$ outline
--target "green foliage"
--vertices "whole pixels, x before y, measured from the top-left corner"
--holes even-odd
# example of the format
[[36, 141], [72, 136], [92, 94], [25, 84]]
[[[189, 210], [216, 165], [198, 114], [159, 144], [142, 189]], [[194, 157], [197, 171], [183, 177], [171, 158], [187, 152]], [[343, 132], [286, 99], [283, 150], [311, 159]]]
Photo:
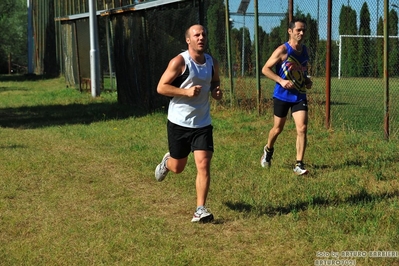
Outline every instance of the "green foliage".
[[[349, 37], [343, 37], [341, 45], [342, 51], [341, 76], [352, 77], [382, 77], [383, 73], [383, 56], [384, 42], [383, 38], [369, 38], [363, 37], [359, 38]], [[361, 35], [366, 36], [371, 35], [370, 14], [366, 1], [360, 11], [360, 20], [359, 29], [356, 31], [356, 11], [347, 6], [341, 6], [339, 33], [342, 35]], [[399, 54], [398, 49], [389, 49], [389, 75], [394, 77], [399, 75], [397, 70], [399, 66]], [[392, 9], [389, 14], [389, 24], [388, 35], [393, 36], [397, 36], [398, 32], [398, 16], [396, 10]], [[377, 35], [384, 36], [383, 23], [383, 18], [379, 17], [377, 24]], [[389, 38], [389, 47], [398, 47], [399, 43], [398, 38]]]
[[273, 50], [270, 47], [269, 38], [269, 34], [265, 32], [261, 26], [260, 25], [258, 29], [259, 37], [259, 54], [260, 62], [261, 64], [265, 63], [271, 54]]
[[[358, 41], [358, 55], [357, 70], [358, 68], [357, 76], [364, 77], [369, 77], [373, 68], [371, 64], [372, 61], [370, 56], [371, 52], [370, 50], [372, 46], [371, 45], [371, 40], [367, 38], [360, 38]], [[364, 3], [361, 9], [360, 14], [360, 18], [359, 35], [366, 35], [366, 36], [371, 34], [370, 23], [370, 14], [367, 3]]]
[[[270, 34], [269, 37], [269, 44], [270, 42], [269, 48], [271, 49], [269, 55], [270, 56], [273, 51], [280, 45], [284, 42], [287, 41], [287, 34], [285, 33], [282, 38], [281, 33], [281, 27], [277, 27], [272, 29]], [[285, 31], [287, 29], [286, 27]]]
[[[317, 74], [314, 75], [320, 77], [327, 75], [326, 74], [326, 61], [327, 45], [327, 41], [325, 40], [320, 40], [317, 46], [318, 47], [317, 52], [317, 56], [315, 62]], [[339, 57], [338, 59], [339, 54], [338, 47], [337, 45], [330, 45], [331, 51], [330, 55], [331, 59], [330, 61], [331, 63], [331, 76], [335, 78], [338, 74], [338, 65]]]
[[208, 3], [209, 7], [207, 9], [207, 21], [208, 39], [210, 54], [212, 54], [216, 59], [220, 61], [220, 65], [223, 66], [227, 60], [226, 53], [224, 53], [226, 45], [225, 20], [225, 6], [222, 0], [212, 0]]
[[362, 7], [360, 11], [360, 17], [359, 34], [362, 35], [369, 35], [371, 34], [370, 23], [370, 14], [367, 3], [365, 2]]
[[287, 41], [288, 41], [288, 35], [287, 31], [288, 27], [288, 22], [287, 18], [285, 18], [280, 21], [280, 26], [272, 28], [270, 33], [268, 34], [265, 33], [263, 39], [264, 39], [264, 43], [262, 47], [265, 51], [265, 54], [262, 54], [264, 59], [264, 62], [268, 59], [275, 49], [283, 43]]
[[241, 29], [241, 35], [244, 34], [244, 68], [245, 72], [251, 75], [254, 75], [255, 71], [254, 61], [252, 60], [254, 52], [253, 51], [251, 42], [249, 29], [246, 27]]
[[[377, 71], [379, 71], [375, 74], [379, 77], [382, 77], [383, 75], [383, 64], [384, 62], [383, 57], [383, 53], [384, 41], [382, 38], [378, 38], [376, 41], [376, 47]], [[378, 21], [377, 30], [377, 35], [383, 36], [383, 31], [384, 33], [383, 26], [383, 19], [381, 16]]]
[[[352, 38], [344, 37], [341, 44], [342, 49], [341, 60], [341, 76], [352, 77], [381, 77], [383, 73], [383, 38]], [[319, 40], [318, 27], [317, 21], [312, 18], [310, 14], [304, 15], [297, 6], [295, 16], [306, 20], [308, 25], [308, 33], [305, 43], [309, 49], [310, 61], [310, 69], [309, 73], [313, 76], [321, 76], [325, 75], [326, 43], [324, 40]], [[339, 20], [339, 35], [371, 35], [370, 14], [367, 3], [364, 3], [360, 12], [360, 20], [359, 29], [357, 26], [357, 13], [349, 6], [342, 5]], [[288, 21], [287, 17], [281, 20], [279, 26], [272, 29], [270, 33], [267, 33], [259, 26], [259, 37], [260, 51], [259, 55], [262, 63], [267, 60], [276, 47], [287, 40], [287, 29]], [[399, 75], [399, 49], [390, 49], [389, 64], [389, 75], [394, 77]], [[398, 15], [395, 9], [391, 9], [389, 16], [389, 35], [396, 36], [398, 32]], [[338, 75], [338, 46], [331, 45], [331, 71], [333, 76]], [[380, 17], [377, 24], [377, 35], [383, 35], [383, 19]], [[397, 38], [389, 38], [389, 47], [399, 47], [399, 41]]]
[[[389, 41], [389, 72], [390, 76], [393, 76], [398, 77], [399, 75], [399, 42], [398, 38], [390, 38]], [[388, 32], [389, 36], [397, 36], [398, 34], [398, 16], [397, 11], [392, 9], [389, 13], [389, 28]]]
[[[397, 38], [389, 38], [388, 42], [389, 56], [389, 62], [388, 66], [389, 70], [389, 75], [393, 77], [399, 76], [399, 71], [398, 73], [399, 65], [399, 53], [398, 49], [391, 49], [399, 46], [399, 42]], [[383, 72], [383, 54], [384, 42], [383, 38], [378, 38], [376, 41], [376, 58], [377, 62], [376, 63], [378, 71], [378, 76], [382, 78]], [[392, 9], [389, 13], [389, 19], [388, 36], [397, 36], [398, 32], [398, 15], [396, 11]], [[382, 17], [380, 17], [378, 22], [377, 29], [377, 34], [381, 36], [384, 34], [384, 22]]]
[[[233, 63], [235, 75], [242, 72], [242, 61], [244, 58], [244, 66], [245, 74], [253, 75], [255, 70], [254, 67], [255, 58], [254, 51], [254, 44], [251, 40], [250, 32], [247, 27], [239, 27], [235, 25], [237, 28], [231, 28], [231, 42]], [[242, 22], [236, 22], [241, 25], [244, 26]], [[234, 26], [234, 22], [233, 21], [232, 26]]]
[[239, 29], [233, 28], [231, 31], [231, 39], [232, 57], [234, 76], [236, 76], [241, 73], [242, 45], [242, 34]]
[[[357, 58], [358, 58], [357, 54], [358, 38], [344, 38], [341, 44], [342, 50], [341, 75], [344, 73], [350, 77], [357, 76], [357, 68], [358, 70], [357, 62]], [[341, 9], [339, 20], [340, 21], [339, 28], [339, 35], [356, 35], [358, 31], [357, 30], [357, 18], [356, 11], [349, 6], [345, 6], [343, 5]]]
[[0, 31], [2, 34], [2, 39], [0, 43], [0, 73], [8, 73], [8, 55], [11, 55], [13, 62], [18, 65], [26, 65], [27, 51], [27, 29], [26, 24], [27, 20], [26, 9], [26, 0], [2, 0], [0, 3], [0, 8], [1, 12], [0, 17]]

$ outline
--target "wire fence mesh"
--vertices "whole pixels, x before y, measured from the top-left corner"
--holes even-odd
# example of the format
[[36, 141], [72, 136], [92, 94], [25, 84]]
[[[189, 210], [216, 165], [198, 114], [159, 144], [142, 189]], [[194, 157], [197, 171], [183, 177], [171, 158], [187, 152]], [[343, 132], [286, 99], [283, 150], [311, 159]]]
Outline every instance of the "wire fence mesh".
[[[381, 132], [388, 121], [391, 134], [398, 135], [399, 112], [396, 90], [399, 86], [398, 5], [392, 4], [386, 8], [388, 15], [389, 54], [388, 71], [384, 73], [383, 41], [384, 29], [384, 0], [333, 0], [331, 12], [331, 61], [327, 62], [328, 7], [326, 1], [315, 0], [293, 1], [286, 0], [258, 1], [257, 11], [253, 0], [249, 0], [245, 11], [239, 9], [242, 0], [229, 0], [228, 9], [225, 13], [225, 0], [156, 1], [110, 0], [105, 1], [97, 0], [97, 7], [102, 13], [98, 16], [101, 63], [102, 73], [116, 72], [118, 102], [140, 106], [151, 111], [166, 105], [169, 100], [156, 94], [156, 85], [169, 60], [187, 47], [184, 38], [184, 31], [190, 24], [203, 23], [209, 30], [209, 52], [220, 61], [222, 82], [226, 92], [222, 106], [229, 107], [234, 104], [238, 108], [253, 110], [260, 108], [263, 113], [271, 111], [271, 101], [274, 84], [261, 74], [259, 88], [256, 75], [276, 47], [289, 39], [287, 32], [290, 4], [293, 4], [292, 16], [305, 18], [308, 29], [305, 43], [310, 53], [309, 73], [315, 85], [308, 92], [311, 116], [323, 118], [326, 114], [327, 64], [331, 64], [331, 127], [353, 130], [369, 130]], [[74, 76], [79, 75], [76, 69], [76, 45], [79, 37], [75, 32], [78, 24], [70, 20], [62, 30], [62, 23], [51, 24], [54, 18], [89, 12], [87, 0], [32, 0], [37, 4], [34, 10], [35, 48], [36, 71], [41, 72], [57, 69], [56, 63], [63, 74], [70, 72]], [[139, 9], [147, 3], [152, 5], [147, 8]], [[384, 79], [384, 74], [389, 74], [389, 80]], [[229, 73], [232, 73], [233, 83], [229, 79]], [[259, 35], [254, 35], [257, 27]], [[227, 40], [228, 26], [230, 34]]]
[[[390, 49], [388, 66], [389, 78], [389, 87], [386, 86], [383, 67], [384, 1], [374, 0], [338, 0], [333, 2], [331, 12], [331, 118], [331, 127], [352, 130], [369, 130], [383, 132], [385, 123], [384, 119], [388, 119], [392, 134], [398, 134], [398, 119], [399, 111], [396, 103], [399, 73], [398, 36], [398, 6], [392, 4], [387, 8], [389, 15], [389, 45]], [[326, 68], [327, 36], [328, 8], [327, 1], [313, 0], [294, 1], [293, 17], [303, 17], [307, 21], [308, 29], [305, 43], [309, 50], [310, 59], [309, 66], [309, 75], [313, 78], [314, 85], [312, 89], [307, 92], [311, 110], [309, 114], [316, 116], [325, 115], [326, 91]], [[230, 1], [229, 12], [232, 29], [231, 37], [236, 97], [241, 99], [246, 96], [254, 99], [256, 94], [256, 86], [254, 76], [254, 41], [255, 23], [254, 14], [255, 8], [252, 0], [244, 13], [240, 8], [241, 1]], [[260, 67], [264, 64], [275, 48], [282, 43], [288, 40], [287, 32], [288, 24], [289, 1], [283, 0], [277, 0], [272, 3], [268, 1], [258, 1], [259, 29], [259, 49]], [[270, 103], [274, 84], [266, 81], [262, 74], [262, 96], [261, 103]], [[264, 105], [263, 110], [270, 109], [271, 105]], [[239, 106], [244, 101], [238, 101]]]
[[122, 103], [135, 105], [150, 110], [158, 108], [166, 105], [169, 99], [159, 95], [156, 92], [156, 87], [159, 79], [171, 58], [187, 48], [184, 35], [189, 25], [195, 24], [200, 22], [200, 6], [191, 1], [190, 3], [180, 3], [168, 5], [166, 9], [164, 6], [155, 7], [138, 12], [133, 12], [121, 13], [117, 10], [114, 14], [110, 13], [114, 31], [114, 44], [115, 68], [118, 85], [118, 100]]

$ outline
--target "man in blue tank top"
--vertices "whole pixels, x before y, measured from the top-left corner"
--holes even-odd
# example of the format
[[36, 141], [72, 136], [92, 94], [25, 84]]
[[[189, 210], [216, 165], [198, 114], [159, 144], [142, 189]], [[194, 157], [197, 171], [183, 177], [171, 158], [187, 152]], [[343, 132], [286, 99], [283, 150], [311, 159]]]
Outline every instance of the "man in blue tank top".
[[206, 29], [201, 25], [194, 25], [187, 29], [185, 36], [188, 49], [171, 59], [157, 86], [157, 93], [171, 97], [168, 110], [167, 130], [169, 150], [164, 156], [161, 162], [155, 169], [155, 177], [157, 181], [162, 181], [167, 176], [168, 172], [181, 173], [186, 166], [189, 154], [193, 152], [197, 173], [196, 177], [197, 207], [191, 222], [211, 222], [214, 218], [205, 206], [210, 183], [210, 165], [214, 150], [213, 143], [213, 128], [211, 123], [209, 95], [216, 100], [221, 100], [223, 95], [220, 89], [219, 67], [217, 60], [205, 52], [207, 41]]
[[309, 59], [306, 47], [303, 43], [306, 30], [306, 21], [299, 19], [293, 19], [289, 24], [288, 32], [289, 36], [289, 41], [281, 45], [275, 50], [267, 61], [262, 69], [263, 74], [276, 82], [273, 95], [274, 111], [274, 124], [269, 133], [267, 143], [264, 148], [264, 152], [261, 158], [261, 163], [262, 167], [271, 166], [271, 162], [274, 150], [274, 145], [280, 133], [283, 131], [287, 118], [288, 111], [291, 109], [292, 116], [295, 122], [297, 134], [296, 145], [296, 163], [293, 169], [294, 173], [298, 175], [303, 175], [308, 173], [303, 162], [307, 141], [308, 108], [307, 103], [306, 90], [311, 88], [312, 83], [307, 74], [307, 68]]

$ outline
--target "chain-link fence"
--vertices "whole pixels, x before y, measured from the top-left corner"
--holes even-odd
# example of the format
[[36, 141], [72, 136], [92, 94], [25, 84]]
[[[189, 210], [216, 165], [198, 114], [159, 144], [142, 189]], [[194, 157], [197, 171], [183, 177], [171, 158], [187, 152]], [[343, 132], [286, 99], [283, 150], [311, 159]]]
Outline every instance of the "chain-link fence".
[[[234, 82], [234, 95], [240, 108], [257, 108], [253, 103], [257, 97], [255, 73], [256, 60], [255, 55], [255, 15], [258, 14], [258, 30], [259, 59], [261, 68], [276, 47], [289, 39], [287, 33], [290, 4], [294, 7], [291, 15], [305, 19], [308, 27], [305, 44], [308, 48], [310, 57], [309, 73], [315, 85], [307, 92], [312, 116], [324, 117], [326, 113], [327, 78], [326, 67], [328, 63], [331, 70], [330, 89], [328, 93], [330, 97], [331, 125], [335, 128], [342, 128], [350, 130], [367, 130], [384, 132], [389, 121], [391, 134], [398, 134], [399, 111], [396, 103], [399, 72], [398, 31], [398, 6], [391, 4], [388, 8], [389, 60], [388, 64], [389, 81], [385, 82], [384, 75], [383, 39], [384, 31], [384, 1], [369, 0], [333, 1], [331, 10], [326, 1], [313, 0], [297, 1], [277, 0], [272, 3], [268, 1], [258, 1], [258, 7], [256, 11], [254, 1], [239, 0], [235, 1], [229, 0], [229, 20], [231, 24], [231, 47]], [[266, 112], [271, 109], [270, 102], [274, 85], [261, 74], [261, 109]], [[331, 49], [329, 54], [331, 61], [327, 62], [328, 19], [331, 14]], [[246, 7], [245, 2], [249, 3]]]
[[[315, 83], [308, 93], [311, 117], [318, 117], [321, 122], [327, 114], [326, 107], [330, 106], [332, 128], [381, 131], [389, 124], [390, 133], [398, 135], [398, 112], [396, 90], [399, 84], [398, 6], [392, 4], [384, 9], [384, 0], [334, 0], [330, 11], [326, 1], [314, 0], [295, 1], [291, 0], [257, 1], [257, 9], [254, 0], [173, 0], [151, 1], [115, 0], [99, 1], [97, 5], [99, 26], [101, 65], [102, 73], [116, 72], [118, 102], [141, 106], [149, 111], [167, 105], [167, 99], [156, 93], [156, 85], [169, 60], [187, 46], [184, 40], [184, 31], [190, 24], [203, 23], [208, 29], [209, 44], [208, 51], [220, 61], [222, 84], [226, 93], [221, 105], [253, 110], [259, 109], [262, 113], [271, 112], [271, 101], [274, 84], [259, 71], [277, 46], [289, 40], [287, 31], [289, 16], [300, 17], [307, 21], [308, 28], [305, 41], [310, 55], [309, 74]], [[36, 71], [43, 72], [56, 69], [79, 76], [76, 64], [77, 46], [80, 36], [76, 32], [77, 28], [85, 28], [77, 22], [63, 21], [61, 17], [88, 13], [88, 1], [70, 0], [32, 0], [36, 5], [34, 12], [35, 49]], [[388, 25], [389, 45], [389, 61], [384, 61], [384, 25]], [[331, 43], [328, 42], [328, 21], [331, 14]], [[61, 18], [55, 25], [49, 22], [55, 17]], [[77, 20], [87, 21], [87, 16]], [[384, 79], [384, 74], [389, 74], [389, 79]], [[383, 24], [386, 16], [388, 24]], [[388, 69], [384, 73], [385, 63]]]

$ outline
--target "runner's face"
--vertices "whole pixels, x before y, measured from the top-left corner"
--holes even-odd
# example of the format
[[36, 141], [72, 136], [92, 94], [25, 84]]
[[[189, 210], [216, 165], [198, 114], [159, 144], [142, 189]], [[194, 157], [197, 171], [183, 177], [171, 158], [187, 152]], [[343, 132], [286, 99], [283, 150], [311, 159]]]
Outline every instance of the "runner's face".
[[292, 29], [289, 29], [289, 34], [292, 39], [298, 41], [296, 42], [301, 42], [303, 39], [304, 35], [306, 31], [306, 26], [304, 23], [300, 22], [296, 22], [295, 25], [296, 26]]
[[207, 37], [205, 29], [201, 26], [197, 25], [192, 27], [191, 27], [189, 31], [189, 38], [186, 39], [187, 42], [190, 47], [196, 51], [200, 51], [198, 52], [204, 51], [207, 43]]

